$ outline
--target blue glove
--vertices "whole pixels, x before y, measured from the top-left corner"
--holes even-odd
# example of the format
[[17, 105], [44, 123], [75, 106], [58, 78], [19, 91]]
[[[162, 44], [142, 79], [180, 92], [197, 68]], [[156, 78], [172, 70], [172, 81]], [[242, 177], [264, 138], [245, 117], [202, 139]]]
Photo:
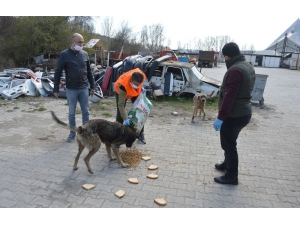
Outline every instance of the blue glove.
[[124, 119], [123, 125], [126, 126], [130, 126], [130, 121], [131, 123], [130, 119], [126, 119], [125, 121]]
[[223, 121], [218, 119], [219, 118], [216, 118], [213, 125], [215, 130], [218, 131], [220, 130], [222, 125]]
[[145, 90], [143, 86], [142, 89], [142, 93], [145, 94], [146, 94], [146, 88]]

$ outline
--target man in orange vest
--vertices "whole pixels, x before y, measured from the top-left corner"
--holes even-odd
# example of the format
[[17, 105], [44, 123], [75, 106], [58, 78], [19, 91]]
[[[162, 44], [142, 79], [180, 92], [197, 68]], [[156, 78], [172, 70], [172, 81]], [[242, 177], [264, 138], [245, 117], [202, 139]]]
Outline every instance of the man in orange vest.
[[[124, 124], [125, 126], [129, 126], [129, 119], [127, 119], [128, 115], [126, 111], [126, 102], [127, 100], [131, 100], [132, 104], [134, 102], [141, 92], [145, 93], [146, 91], [143, 87], [144, 80], [146, 79], [146, 75], [138, 68], [129, 71], [121, 75], [115, 83], [114, 85], [114, 89], [116, 93], [116, 97], [117, 111], [116, 121], [117, 121]], [[139, 135], [139, 140], [141, 143], [146, 144], [146, 141], [144, 135], [144, 127], [143, 127]]]

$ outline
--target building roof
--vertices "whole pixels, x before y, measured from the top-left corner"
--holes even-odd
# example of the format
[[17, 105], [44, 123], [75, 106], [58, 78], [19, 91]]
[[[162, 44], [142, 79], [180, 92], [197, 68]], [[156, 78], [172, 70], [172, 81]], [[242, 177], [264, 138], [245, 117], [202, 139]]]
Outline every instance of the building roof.
[[258, 55], [273, 56], [280, 56], [280, 54], [274, 50], [263, 50], [261, 51], [255, 51], [254, 50], [253, 55]]
[[273, 42], [267, 49], [271, 47], [272, 46], [277, 45], [275, 44], [283, 40], [286, 34], [287, 34], [287, 38], [292, 41], [299, 46], [300, 44], [300, 20], [299, 18], [288, 28], [276, 39]]

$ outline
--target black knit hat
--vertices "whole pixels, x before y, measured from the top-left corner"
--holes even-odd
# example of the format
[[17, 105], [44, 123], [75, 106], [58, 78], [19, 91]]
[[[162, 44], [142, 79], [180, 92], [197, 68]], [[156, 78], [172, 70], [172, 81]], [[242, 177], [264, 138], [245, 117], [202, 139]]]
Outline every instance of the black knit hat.
[[239, 47], [236, 43], [232, 42], [228, 42], [230, 43], [226, 43], [222, 49], [222, 54], [225, 56], [227, 56], [231, 58], [240, 54], [241, 54], [239, 48]]

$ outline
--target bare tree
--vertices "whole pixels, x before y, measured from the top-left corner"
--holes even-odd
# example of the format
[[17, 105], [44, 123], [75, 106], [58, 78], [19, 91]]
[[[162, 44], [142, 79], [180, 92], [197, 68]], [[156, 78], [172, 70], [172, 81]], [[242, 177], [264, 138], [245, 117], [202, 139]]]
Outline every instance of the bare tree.
[[215, 37], [214, 46], [214, 50], [217, 52], [219, 52], [219, 41], [220, 37], [218, 36]]
[[113, 29], [114, 19], [111, 17], [105, 17], [101, 24], [101, 34], [106, 37], [111, 38], [114, 34], [113, 30], [111, 29]]
[[148, 45], [148, 29], [147, 25], [144, 25], [141, 30], [140, 38], [140, 42], [144, 49], [146, 49]]
[[252, 43], [250, 46], [251, 57], [250, 55], [250, 62], [252, 65], [252, 54], [254, 53], [255, 49], [254, 45]]
[[221, 48], [219, 50], [220, 52], [225, 44], [230, 42], [234, 40], [232, 39], [227, 35], [225, 36], [220, 36], [220, 43], [219, 47]]
[[180, 50], [182, 48], [181, 43], [179, 40], [177, 43], [177, 49]]
[[165, 41], [164, 32], [164, 27], [160, 24], [153, 24], [153, 25], [149, 27], [149, 38], [148, 47], [150, 51], [155, 51], [159, 50], [163, 47], [164, 39]]
[[251, 44], [250, 47], [250, 48], [251, 53], [252, 55], [255, 50], [255, 48], [253, 44]]
[[202, 38], [198, 38], [197, 43], [196, 49], [197, 47], [200, 51], [203, 47], [203, 43], [201, 39]]
[[241, 46], [241, 50], [243, 51], [247, 50], [247, 44], [245, 44]]
[[209, 50], [210, 46], [210, 40], [209, 36], [205, 38], [203, 45], [204, 50]]
[[167, 46], [169, 49], [171, 45], [171, 41], [170, 37], [167, 41]]
[[89, 33], [93, 33], [94, 31], [94, 18], [90, 16], [69, 16], [71, 17], [67, 17], [70, 22], [72, 22], [72, 29], [73, 31], [84, 30], [88, 32]]
[[121, 47], [124, 46], [124, 52], [126, 52], [126, 48], [129, 47], [125, 45], [131, 42], [132, 36], [132, 28], [128, 26], [128, 21], [123, 20], [121, 23], [119, 30], [117, 30], [112, 42], [111, 49], [116, 51], [120, 51]]

